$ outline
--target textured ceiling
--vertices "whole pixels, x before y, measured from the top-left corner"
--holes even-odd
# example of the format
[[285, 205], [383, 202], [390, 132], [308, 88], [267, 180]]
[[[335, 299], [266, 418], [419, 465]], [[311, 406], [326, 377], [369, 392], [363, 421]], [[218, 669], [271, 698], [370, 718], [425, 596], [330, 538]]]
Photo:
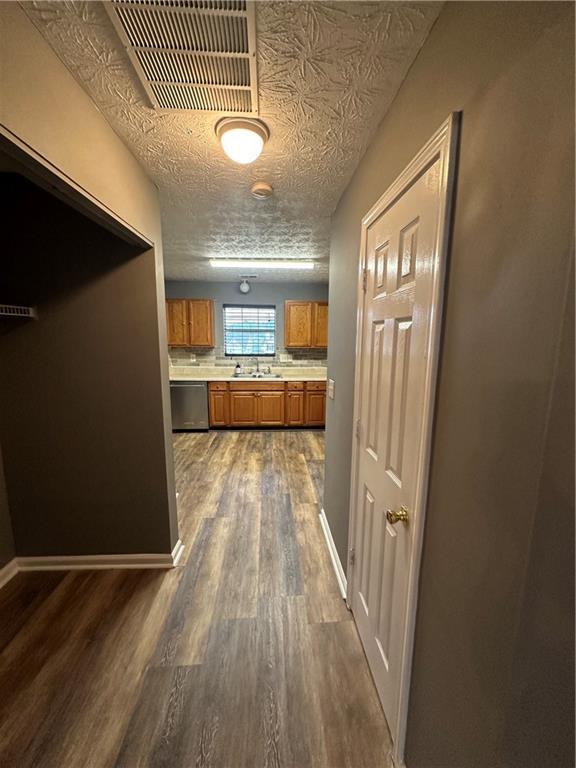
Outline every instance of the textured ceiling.
[[[439, 12], [441, 2], [256, 2], [260, 116], [270, 128], [271, 136], [260, 158], [248, 168], [235, 165], [224, 156], [213, 132], [218, 113], [180, 112], [156, 112], [149, 104], [111, 22], [100, 2], [50, 2], [42, 1], [21, 3], [27, 13], [160, 188], [166, 277], [174, 279], [234, 280], [237, 274], [209, 268], [207, 257], [278, 258], [315, 258], [319, 263], [314, 271], [261, 272], [261, 279], [327, 281], [330, 217], [361, 156]], [[261, 179], [272, 183], [275, 197], [259, 202], [248, 193], [252, 182]]]

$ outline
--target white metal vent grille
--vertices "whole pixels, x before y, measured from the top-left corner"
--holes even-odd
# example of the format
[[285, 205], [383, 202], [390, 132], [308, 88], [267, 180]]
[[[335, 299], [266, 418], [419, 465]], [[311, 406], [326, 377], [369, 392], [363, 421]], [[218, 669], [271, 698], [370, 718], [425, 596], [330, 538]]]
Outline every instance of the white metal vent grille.
[[32, 307], [27, 306], [23, 306], [0, 304], [0, 317], [27, 318], [36, 318], [37, 316], [36, 310]]
[[253, 4], [244, 0], [111, 0], [105, 6], [152, 104], [155, 109], [209, 111], [253, 115], [258, 115], [255, 22]]

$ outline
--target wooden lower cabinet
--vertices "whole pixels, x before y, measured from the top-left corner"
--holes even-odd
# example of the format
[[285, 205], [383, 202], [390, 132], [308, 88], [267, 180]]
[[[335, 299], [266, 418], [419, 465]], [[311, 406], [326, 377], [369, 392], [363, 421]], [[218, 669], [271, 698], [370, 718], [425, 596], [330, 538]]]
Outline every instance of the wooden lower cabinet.
[[257, 409], [258, 425], [265, 426], [283, 426], [284, 422], [285, 396], [284, 391], [276, 391], [268, 392], [265, 391], [257, 393]]
[[324, 426], [325, 422], [325, 413], [326, 395], [325, 391], [306, 391], [305, 414], [305, 424], [308, 426]]
[[225, 391], [214, 390], [210, 390], [209, 395], [209, 403], [210, 425], [222, 427], [228, 426], [230, 422], [230, 398], [226, 387]]
[[209, 382], [210, 427], [245, 427], [324, 426], [325, 394], [325, 382], [229, 382]]
[[303, 391], [288, 391], [286, 394], [286, 426], [301, 426], [305, 424], [305, 396]]
[[234, 392], [229, 393], [230, 401], [230, 426], [258, 426], [257, 400], [257, 393], [248, 391]]

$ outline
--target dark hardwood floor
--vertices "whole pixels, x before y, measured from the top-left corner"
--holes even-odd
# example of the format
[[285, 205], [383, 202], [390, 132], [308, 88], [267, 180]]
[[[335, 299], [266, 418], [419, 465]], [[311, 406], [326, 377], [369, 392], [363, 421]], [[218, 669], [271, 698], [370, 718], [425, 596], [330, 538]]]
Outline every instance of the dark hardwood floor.
[[108, 766], [170, 768], [388, 768], [390, 743], [387, 728], [350, 613], [341, 600], [318, 519], [323, 479], [324, 434], [312, 431], [228, 432], [177, 435], [174, 442], [181, 534], [186, 547], [182, 565], [169, 571], [118, 570], [20, 574], [0, 592], [0, 768], [104, 768]]

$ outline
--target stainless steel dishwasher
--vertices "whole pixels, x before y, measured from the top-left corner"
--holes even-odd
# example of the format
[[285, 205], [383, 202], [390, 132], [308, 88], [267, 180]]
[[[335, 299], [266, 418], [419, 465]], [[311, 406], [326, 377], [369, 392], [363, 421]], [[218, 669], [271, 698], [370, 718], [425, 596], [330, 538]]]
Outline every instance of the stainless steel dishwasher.
[[176, 380], [170, 382], [172, 425], [172, 430], [205, 430], [209, 429], [208, 408], [208, 394], [206, 382]]

